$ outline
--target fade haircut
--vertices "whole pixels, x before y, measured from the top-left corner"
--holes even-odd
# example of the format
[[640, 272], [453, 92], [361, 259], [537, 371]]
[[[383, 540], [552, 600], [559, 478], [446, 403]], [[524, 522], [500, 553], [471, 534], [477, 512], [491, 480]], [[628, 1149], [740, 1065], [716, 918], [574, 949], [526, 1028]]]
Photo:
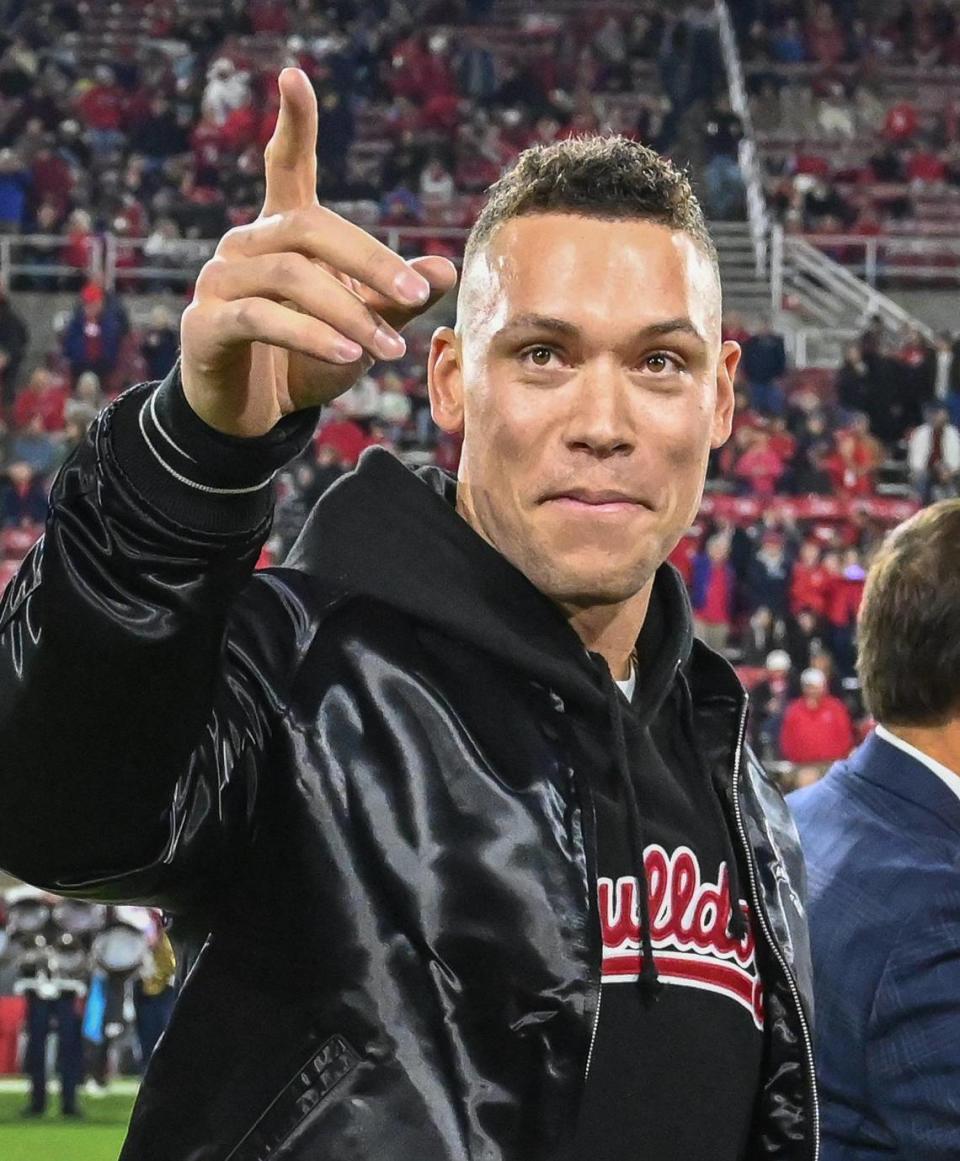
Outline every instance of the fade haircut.
[[889, 533], [870, 565], [858, 625], [858, 671], [867, 707], [876, 720], [885, 725], [940, 727], [960, 712], [960, 500], [946, 500], [927, 507]]
[[485, 244], [503, 222], [520, 216], [550, 213], [567, 213], [615, 221], [635, 219], [649, 221], [692, 236], [709, 259], [720, 281], [718, 256], [699, 203], [686, 173], [676, 168], [671, 161], [646, 146], [620, 136], [578, 136], [543, 146], [531, 147], [521, 153], [513, 167], [489, 188], [487, 199], [470, 232], [465, 246], [464, 267]]

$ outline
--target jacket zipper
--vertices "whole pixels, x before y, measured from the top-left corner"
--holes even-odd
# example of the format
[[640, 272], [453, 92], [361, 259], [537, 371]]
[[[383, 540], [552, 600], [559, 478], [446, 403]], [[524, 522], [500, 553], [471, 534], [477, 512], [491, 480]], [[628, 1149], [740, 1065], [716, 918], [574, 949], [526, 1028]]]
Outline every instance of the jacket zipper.
[[807, 1071], [812, 1103], [813, 1125], [814, 1131], [812, 1161], [819, 1161], [820, 1113], [816, 1082], [812, 1038], [804, 1012], [798, 986], [792, 972], [771, 932], [757, 886], [752, 853], [743, 820], [739, 791], [739, 787], [749, 699], [745, 696], [741, 706], [737, 745], [733, 770], [732, 789], [735, 820], [739, 840], [745, 852], [752, 902], [768, 945], [773, 952], [788, 983], [799, 1019], [805, 1053], [804, 1062]]
[[[595, 809], [592, 792], [589, 783], [581, 787], [575, 768], [570, 768], [570, 774], [575, 792], [580, 801], [584, 846], [587, 868], [588, 891], [590, 895], [588, 902], [588, 911], [591, 916], [598, 905], [597, 880], [596, 828]], [[588, 1081], [598, 1032], [602, 999], [602, 980], [603, 946], [601, 937], [600, 942], [600, 958], [596, 986], [597, 997], [584, 1074], [584, 1084]]]
[[587, 1058], [584, 1079], [586, 1084], [589, 1077], [592, 1061], [599, 1025], [601, 1004], [603, 991], [602, 986], [602, 963], [601, 966], [601, 980], [598, 990], [594, 1021], [592, 1031]]

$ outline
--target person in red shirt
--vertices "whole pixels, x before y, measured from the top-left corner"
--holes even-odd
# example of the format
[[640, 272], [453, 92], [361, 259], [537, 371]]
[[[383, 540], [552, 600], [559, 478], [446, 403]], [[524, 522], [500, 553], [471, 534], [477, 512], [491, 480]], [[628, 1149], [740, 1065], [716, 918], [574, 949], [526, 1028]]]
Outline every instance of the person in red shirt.
[[911, 139], [917, 131], [919, 124], [919, 117], [916, 107], [908, 101], [904, 100], [890, 107], [887, 112], [883, 132], [884, 136], [888, 141], [901, 142]]
[[853, 727], [849, 712], [843, 702], [826, 691], [827, 679], [820, 669], [809, 668], [801, 676], [801, 697], [790, 702], [785, 712], [780, 733], [780, 751], [783, 758], [797, 764], [828, 762], [843, 759], [849, 754], [855, 743]]
[[847, 42], [842, 28], [828, 3], [819, 3], [806, 30], [806, 43], [809, 56], [818, 63], [827, 66], [837, 65], [843, 60], [847, 50]]
[[736, 475], [746, 486], [745, 493], [761, 498], [772, 498], [785, 467], [784, 462], [771, 446], [769, 432], [757, 430], [750, 445], [739, 458], [734, 469]]
[[908, 180], [915, 182], [927, 184], [941, 184], [946, 180], [947, 168], [943, 155], [930, 146], [921, 146], [908, 159], [906, 168]]
[[851, 430], [838, 432], [834, 449], [824, 463], [830, 474], [835, 491], [844, 496], [854, 498], [870, 497], [874, 492], [874, 475], [878, 462], [874, 441]]
[[67, 384], [59, 377], [42, 367], [32, 373], [13, 404], [12, 421], [17, 429], [24, 430], [36, 416], [42, 420], [44, 430], [48, 432], [62, 431], [64, 424], [64, 407], [69, 395]]
[[125, 134], [127, 110], [127, 93], [116, 81], [115, 73], [109, 66], [101, 65], [95, 69], [93, 83], [83, 82], [78, 86], [79, 94], [74, 101], [74, 109], [78, 118], [87, 129], [86, 140], [93, 152], [99, 155], [122, 147], [125, 141]]
[[789, 596], [790, 615], [797, 616], [803, 608], [809, 609], [818, 617], [824, 617], [826, 610], [827, 592], [831, 585], [831, 579], [821, 560], [821, 552], [819, 544], [814, 540], [807, 540], [801, 546], [799, 555], [792, 572]]
[[729, 562], [730, 546], [726, 536], [713, 536], [707, 543], [705, 552], [698, 554], [694, 562], [692, 593], [695, 632], [710, 648], [722, 652], [726, 646], [733, 618], [733, 606], [735, 587], [735, 573]]

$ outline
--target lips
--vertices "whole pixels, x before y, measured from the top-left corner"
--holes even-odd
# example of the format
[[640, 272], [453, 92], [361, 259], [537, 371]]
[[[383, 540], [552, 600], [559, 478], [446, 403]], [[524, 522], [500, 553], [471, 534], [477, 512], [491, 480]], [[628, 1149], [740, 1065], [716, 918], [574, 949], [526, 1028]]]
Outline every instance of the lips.
[[598, 489], [576, 488], [565, 491], [549, 494], [542, 499], [541, 503], [574, 516], [623, 518], [630, 517], [647, 508], [643, 501], [625, 492], [615, 489]]
[[549, 493], [542, 498], [541, 503], [554, 502], [563, 502], [569, 506], [588, 507], [599, 510], [607, 509], [611, 510], [645, 506], [644, 501], [633, 495], [618, 489], [595, 489], [579, 487]]
[[626, 493], [615, 490], [597, 490], [578, 488], [554, 494], [545, 498], [549, 500], [556, 500], [565, 499], [591, 505], [622, 504], [641, 504], [640, 500]]

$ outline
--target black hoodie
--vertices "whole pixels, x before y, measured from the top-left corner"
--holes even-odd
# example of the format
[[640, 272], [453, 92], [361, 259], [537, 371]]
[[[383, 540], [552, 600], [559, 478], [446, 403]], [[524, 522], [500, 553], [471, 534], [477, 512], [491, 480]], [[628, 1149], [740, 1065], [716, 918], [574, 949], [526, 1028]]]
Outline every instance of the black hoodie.
[[[593, 787], [598, 865], [597, 916], [605, 942], [602, 993], [579, 1132], [569, 1161], [737, 1161], [746, 1153], [764, 1049], [761, 987], [746, 903], [730, 916], [727, 883], [739, 897], [741, 876], [722, 809], [692, 734], [690, 696], [681, 672], [692, 646], [692, 619], [686, 592], [675, 569], [665, 563], [657, 574], [637, 652], [636, 688], [628, 704], [599, 655], [589, 654], [558, 608], [456, 513], [456, 479], [433, 467], [412, 473], [381, 448], [365, 452], [356, 471], [333, 486], [316, 507], [286, 564], [321, 577], [325, 583], [374, 599], [530, 675], [561, 701], [593, 769], [605, 772]], [[711, 918], [726, 906], [722, 919], [734, 934], [722, 937]], [[635, 920], [624, 925], [621, 905], [633, 905]], [[648, 891], [658, 903], [647, 918]]]

